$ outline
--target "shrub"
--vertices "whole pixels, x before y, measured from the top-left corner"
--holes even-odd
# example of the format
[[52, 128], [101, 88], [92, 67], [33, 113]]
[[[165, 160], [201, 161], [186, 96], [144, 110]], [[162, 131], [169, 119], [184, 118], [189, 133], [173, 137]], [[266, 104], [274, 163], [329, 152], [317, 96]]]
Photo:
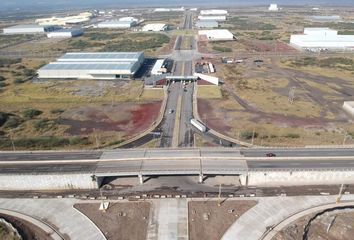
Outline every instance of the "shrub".
[[2, 81], [6, 80], [5, 77], [4, 77], [0, 75], [0, 81]]
[[7, 120], [4, 125], [5, 128], [14, 128], [18, 127], [21, 123], [21, 120], [20, 119], [16, 117], [10, 116]]
[[2, 126], [8, 119], [8, 114], [4, 112], [0, 112], [0, 126]]
[[296, 138], [300, 138], [300, 135], [298, 134], [290, 133], [284, 136], [287, 138], [291, 138], [295, 139]]
[[232, 52], [232, 49], [227, 47], [215, 46], [213, 46], [212, 49], [216, 51], [225, 52]]
[[60, 114], [64, 112], [64, 110], [62, 109], [53, 109], [49, 112], [52, 114]]
[[15, 84], [21, 84], [25, 82], [22, 78], [17, 78], [12, 82]]
[[36, 71], [32, 69], [27, 69], [26, 67], [23, 72], [25, 76], [29, 78], [34, 78], [32, 77], [36, 76]]
[[[244, 139], [248, 139], [246, 140], [252, 139], [253, 133], [253, 131], [246, 130], [241, 132], [241, 137]], [[254, 134], [254, 138], [257, 138], [258, 137], [258, 133], [255, 132]]]
[[42, 129], [47, 128], [51, 125], [53, 125], [53, 122], [48, 120], [49, 119], [39, 119], [41, 120], [37, 120], [33, 122], [33, 127], [36, 128], [34, 129], [38, 131]]
[[5, 87], [7, 84], [3, 82], [0, 82], [0, 88]]
[[86, 145], [90, 144], [90, 142], [88, 138], [86, 137], [82, 137], [76, 136], [69, 139], [70, 146], [71, 145]]
[[39, 110], [35, 109], [27, 109], [23, 111], [23, 116], [28, 119], [31, 119], [42, 114], [43, 112]]

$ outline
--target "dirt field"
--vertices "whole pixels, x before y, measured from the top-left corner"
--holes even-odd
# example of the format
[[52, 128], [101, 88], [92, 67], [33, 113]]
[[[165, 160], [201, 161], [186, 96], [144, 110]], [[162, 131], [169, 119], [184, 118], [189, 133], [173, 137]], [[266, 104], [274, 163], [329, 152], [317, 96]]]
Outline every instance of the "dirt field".
[[[243, 132], [255, 129], [256, 135], [255, 144], [289, 146], [300, 145], [335, 144], [354, 143], [352, 136], [354, 132], [354, 127], [351, 123], [349, 118], [342, 109], [343, 102], [350, 100], [354, 92], [354, 86], [352, 82], [352, 72], [344, 70], [339, 70], [334, 67], [330, 69], [321, 67], [293, 67], [275, 58], [266, 58], [259, 66], [252, 61], [256, 58], [246, 59], [243, 64], [223, 64], [215, 62], [219, 77], [224, 80], [225, 84], [221, 86], [222, 99], [206, 99], [199, 96], [198, 103], [198, 110], [201, 117], [206, 116], [207, 123], [210, 127], [223, 133], [247, 141], [251, 140], [243, 138]], [[289, 94], [294, 87], [294, 95], [293, 102], [289, 102]]]
[[[18, 231], [22, 238], [23, 239], [34, 240], [38, 239], [39, 240], [50, 240], [53, 238], [48, 237], [46, 233], [41, 230], [41, 229], [30, 223], [26, 221], [9, 216], [5, 215], [0, 215], [0, 218], [4, 218], [7, 222], [11, 223], [14, 228]], [[0, 238], [3, 240], [15, 240], [18, 238], [11, 238], [13, 237], [5, 238], [7, 237], [1, 235], [1, 230], [0, 233]]]
[[[336, 212], [328, 213], [315, 220], [311, 225], [309, 229], [308, 236], [309, 240], [321, 239], [326, 240], [349, 240], [353, 239], [354, 231], [353, 227], [354, 221], [354, 211], [348, 212], [340, 211], [342, 212]], [[304, 217], [288, 226], [277, 234], [272, 240], [299, 240], [303, 239], [304, 229], [306, 225], [310, 219], [314, 215]], [[327, 234], [327, 228], [335, 217], [334, 223]]]
[[243, 214], [258, 203], [255, 201], [229, 201], [227, 200], [223, 202], [219, 208], [217, 201], [193, 201], [189, 202], [188, 206], [189, 222], [189, 239], [192, 240], [213, 240], [220, 239], [229, 227]]
[[150, 207], [150, 203], [146, 202], [139, 202], [135, 203], [111, 203], [108, 210], [105, 212], [99, 211], [99, 204], [77, 204], [73, 206], [80, 211], [93, 221], [98, 227], [102, 232], [108, 240], [145, 240], [147, 235], [147, 230], [149, 217]]

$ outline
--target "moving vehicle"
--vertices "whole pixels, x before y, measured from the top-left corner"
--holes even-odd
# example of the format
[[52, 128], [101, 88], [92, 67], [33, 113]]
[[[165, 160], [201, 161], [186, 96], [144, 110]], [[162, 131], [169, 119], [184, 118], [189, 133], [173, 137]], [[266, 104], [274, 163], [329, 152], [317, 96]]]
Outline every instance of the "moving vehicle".
[[267, 153], [266, 156], [269, 157], [276, 157], [276, 154], [272, 153]]

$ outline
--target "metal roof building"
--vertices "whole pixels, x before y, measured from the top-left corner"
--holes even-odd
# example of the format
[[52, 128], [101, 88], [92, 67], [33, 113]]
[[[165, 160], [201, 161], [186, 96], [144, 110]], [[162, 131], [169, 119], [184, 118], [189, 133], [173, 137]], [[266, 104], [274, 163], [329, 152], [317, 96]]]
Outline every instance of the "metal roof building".
[[354, 35], [338, 35], [338, 31], [327, 28], [304, 28], [304, 35], [291, 35], [290, 42], [291, 45], [297, 48], [317, 49], [337, 49], [354, 48]]
[[210, 9], [212, 10], [201, 10], [200, 13], [202, 15], [227, 15], [228, 13], [228, 11], [226, 10], [214, 9]]
[[167, 29], [167, 25], [163, 23], [159, 23], [155, 24], [149, 24], [145, 25], [142, 29], [143, 32], [147, 32], [151, 31], [153, 32], [166, 31]]
[[3, 33], [6, 34], [43, 34], [47, 32], [53, 31], [61, 28], [57, 26], [42, 26], [35, 24], [26, 24], [24, 25], [17, 25], [9, 27], [3, 29]]
[[105, 79], [110, 80], [131, 78], [138, 71], [145, 59], [143, 52], [99, 52], [95, 53], [67, 53], [56, 61], [48, 64], [44, 66], [37, 71], [39, 78], [44, 79]]
[[83, 33], [82, 29], [61, 29], [51, 32], [47, 33], [47, 37], [50, 38], [69, 38], [79, 36], [81, 36]]
[[212, 41], [219, 41], [234, 40], [234, 36], [229, 30], [225, 29], [218, 29], [214, 30], [199, 30], [198, 33], [199, 36], [206, 36], [207, 40]]
[[108, 20], [98, 23], [97, 26], [99, 28], [129, 28], [133, 27], [137, 25], [137, 21], [132, 21], [112, 20]]
[[226, 16], [220, 16], [216, 15], [208, 16], [200, 16], [202, 15], [198, 16], [198, 20], [203, 20], [201, 21], [208, 20], [222, 21], [226, 21]]
[[217, 21], [213, 20], [200, 20], [198, 21], [197, 21], [195, 25], [196, 25], [197, 28], [217, 28], [219, 25]]

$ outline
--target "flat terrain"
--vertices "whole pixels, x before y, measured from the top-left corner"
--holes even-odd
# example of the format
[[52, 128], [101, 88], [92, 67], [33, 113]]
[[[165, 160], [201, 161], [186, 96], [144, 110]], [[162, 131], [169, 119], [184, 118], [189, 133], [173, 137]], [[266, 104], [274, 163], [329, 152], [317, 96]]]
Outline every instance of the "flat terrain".
[[217, 201], [189, 201], [188, 207], [189, 239], [194, 240], [202, 239], [207, 240], [211, 240], [220, 239], [229, 227], [244, 213], [257, 204], [257, 201], [238, 201], [226, 200], [222, 202], [220, 207]]
[[[354, 231], [353, 227], [354, 215], [353, 210], [343, 211], [336, 211], [325, 214], [313, 221], [309, 228], [308, 237], [309, 240], [321, 239], [326, 240], [349, 240], [353, 238]], [[294, 240], [303, 239], [304, 228], [310, 219], [313, 215], [302, 218], [288, 226], [277, 234], [272, 240]], [[332, 225], [330, 229], [327, 234], [327, 229], [333, 220]]]
[[80, 211], [93, 221], [102, 232], [108, 240], [128, 240], [132, 239], [141, 240], [145, 240], [147, 235], [147, 229], [149, 218], [150, 207], [150, 203], [146, 202], [139, 202], [135, 203], [111, 203], [107, 211], [103, 212], [99, 210], [99, 204], [77, 204], [73, 206]]

